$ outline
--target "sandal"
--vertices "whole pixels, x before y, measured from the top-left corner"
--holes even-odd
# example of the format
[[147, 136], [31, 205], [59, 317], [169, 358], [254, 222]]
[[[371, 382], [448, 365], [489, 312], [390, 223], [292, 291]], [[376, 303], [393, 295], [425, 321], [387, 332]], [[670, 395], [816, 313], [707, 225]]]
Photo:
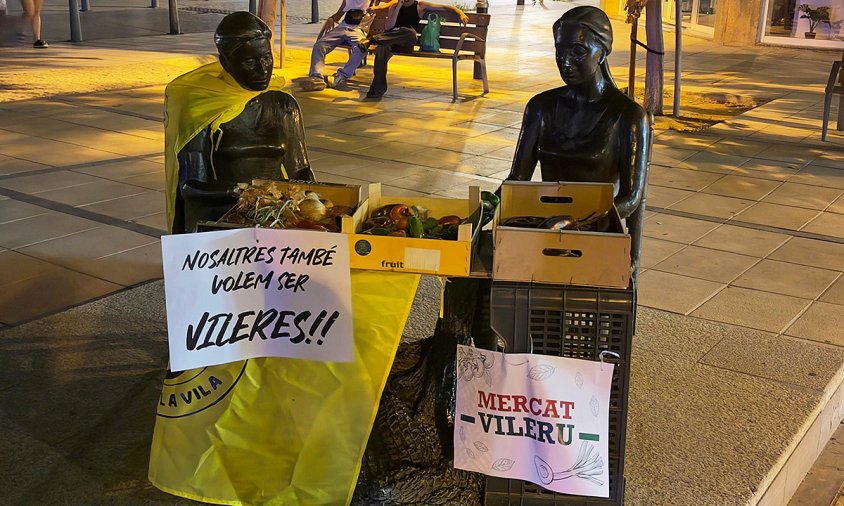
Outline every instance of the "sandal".
[[33, 43], [33, 47], [36, 48], [48, 48], [49, 44], [45, 41], [40, 39]]

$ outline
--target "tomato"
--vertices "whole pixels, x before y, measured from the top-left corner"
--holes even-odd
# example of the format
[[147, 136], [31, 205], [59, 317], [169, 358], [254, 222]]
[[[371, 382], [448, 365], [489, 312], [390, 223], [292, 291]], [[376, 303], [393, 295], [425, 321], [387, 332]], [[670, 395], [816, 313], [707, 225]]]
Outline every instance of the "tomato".
[[403, 204], [398, 204], [393, 206], [389, 213], [390, 218], [395, 221], [397, 221], [401, 218], [405, 218], [411, 216], [412, 214], [408, 206]]

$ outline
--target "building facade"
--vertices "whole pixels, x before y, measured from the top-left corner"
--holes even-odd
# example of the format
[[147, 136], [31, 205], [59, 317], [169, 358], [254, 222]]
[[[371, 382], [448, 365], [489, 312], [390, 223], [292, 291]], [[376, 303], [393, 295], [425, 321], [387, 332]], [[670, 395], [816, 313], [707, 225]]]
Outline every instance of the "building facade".
[[[844, 50], [844, 0], [676, 0], [681, 2], [682, 21], [685, 28], [698, 34], [709, 37], [722, 44], [747, 46], [762, 44]], [[601, 0], [601, 6], [610, 16], [624, 16], [625, 0]], [[662, 7], [664, 22], [673, 24], [675, 17], [675, 0], [650, 0], [662, 2]]]

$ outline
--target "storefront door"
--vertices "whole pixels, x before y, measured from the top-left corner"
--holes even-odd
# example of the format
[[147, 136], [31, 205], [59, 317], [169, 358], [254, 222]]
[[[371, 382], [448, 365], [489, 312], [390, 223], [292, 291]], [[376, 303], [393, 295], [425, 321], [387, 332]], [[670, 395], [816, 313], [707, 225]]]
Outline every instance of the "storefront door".
[[[717, 0], [676, 0], [680, 3], [683, 27], [706, 35], [713, 35], [714, 33]], [[676, 5], [674, 0], [662, 0], [663, 4], [662, 7], [663, 23], [675, 24]]]

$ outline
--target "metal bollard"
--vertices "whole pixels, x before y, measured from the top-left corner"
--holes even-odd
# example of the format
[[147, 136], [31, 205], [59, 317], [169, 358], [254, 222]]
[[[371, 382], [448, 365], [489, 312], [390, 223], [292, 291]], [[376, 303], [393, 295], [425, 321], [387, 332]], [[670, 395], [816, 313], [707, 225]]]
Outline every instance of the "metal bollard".
[[257, 0], [249, 0], [249, 5], [248, 9], [251, 14], [256, 15], [257, 15]]
[[80, 11], [85, 12], [90, 10], [89, 8], [89, 4], [88, 0], [81, 0], [81, 2]]
[[675, 118], [680, 118], [680, 105], [682, 77], [682, 22], [682, 5], [678, 2], [675, 8], [675, 59], [674, 82], [673, 114]]
[[151, 0], [150, 3], [150, 8], [158, 8], [158, 0]]
[[69, 11], [70, 21], [71, 41], [74, 42], [82, 42], [81, 22], [79, 16], [79, 8], [77, 0], [69, 0]]
[[178, 11], [177, 0], [168, 0], [169, 19], [170, 25], [170, 30], [169, 34], [174, 35], [181, 34], [179, 20], [178, 15]]
[[311, 7], [312, 11], [311, 16], [311, 23], [318, 23], [319, 21], [319, 5], [318, 0], [311, 0]]

